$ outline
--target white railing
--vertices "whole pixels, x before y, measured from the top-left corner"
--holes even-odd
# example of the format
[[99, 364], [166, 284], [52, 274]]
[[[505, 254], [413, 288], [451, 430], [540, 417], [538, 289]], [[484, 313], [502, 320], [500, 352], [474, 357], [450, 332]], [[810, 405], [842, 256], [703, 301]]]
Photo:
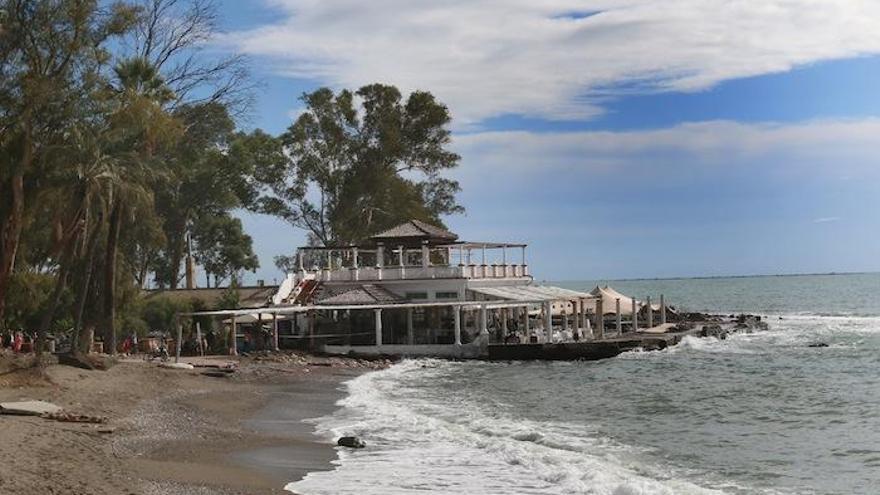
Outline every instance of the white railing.
[[313, 272], [316, 279], [325, 282], [331, 281], [337, 282], [433, 279], [455, 279], [459, 278], [474, 279], [492, 279], [529, 277], [528, 265], [509, 264], [505, 265], [500, 264], [486, 265], [470, 264], [472, 265], [441, 265], [425, 267], [421, 266], [397, 266], [344, 268], [331, 270], [324, 269]]

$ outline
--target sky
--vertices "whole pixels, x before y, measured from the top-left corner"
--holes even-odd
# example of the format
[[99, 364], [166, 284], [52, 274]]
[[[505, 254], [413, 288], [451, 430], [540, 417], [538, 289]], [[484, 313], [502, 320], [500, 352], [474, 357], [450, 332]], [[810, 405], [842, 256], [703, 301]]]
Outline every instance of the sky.
[[[448, 174], [462, 183], [459, 199], [467, 213], [443, 219], [463, 239], [529, 243], [528, 262], [537, 280], [565, 280], [880, 271], [880, 2], [865, 0], [546, 0], [451, 0], [440, 2], [397, 0], [226, 0], [220, 4], [224, 21], [211, 50], [248, 54], [262, 86], [246, 126], [280, 134], [303, 109], [297, 97], [318, 87], [355, 88], [374, 82], [393, 84], [405, 91], [428, 90], [448, 106], [452, 114], [453, 149], [462, 156], [460, 167]], [[253, 239], [262, 267], [246, 279], [281, 280], [272, 257], [291, 253], [305, 240], [305, 234], [274, 218], [242, 212], [241, 217]]]

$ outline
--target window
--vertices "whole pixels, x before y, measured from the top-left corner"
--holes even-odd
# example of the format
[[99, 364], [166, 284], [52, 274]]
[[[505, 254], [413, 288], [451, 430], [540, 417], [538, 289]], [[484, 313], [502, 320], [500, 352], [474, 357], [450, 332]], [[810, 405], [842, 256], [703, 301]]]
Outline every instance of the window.
[[436, 292], [435, 294], [435, 298], [438, 299], [458, 299], [459, 295], [458, 292], [452, 291], [450, 292]]
[[427, 292], [406, 292], [405, 297], [410, 300], [427, 300], [428, 298]]

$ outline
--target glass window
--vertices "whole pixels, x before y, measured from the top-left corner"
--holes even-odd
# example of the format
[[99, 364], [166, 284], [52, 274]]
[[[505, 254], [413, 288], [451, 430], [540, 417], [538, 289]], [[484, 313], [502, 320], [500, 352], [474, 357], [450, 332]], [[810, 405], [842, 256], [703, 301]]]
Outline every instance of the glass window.
[[435, 298], [438, 299], [458, 299], [458, 292], [457, 292], [451, 291], [453, 292], [436, 292], [435, 294]]
[[424, 300], [428, 299], [428, 296], [426, 292], [406, 292], [405, 297], [407, 298], [405, 299], [416, 300]]

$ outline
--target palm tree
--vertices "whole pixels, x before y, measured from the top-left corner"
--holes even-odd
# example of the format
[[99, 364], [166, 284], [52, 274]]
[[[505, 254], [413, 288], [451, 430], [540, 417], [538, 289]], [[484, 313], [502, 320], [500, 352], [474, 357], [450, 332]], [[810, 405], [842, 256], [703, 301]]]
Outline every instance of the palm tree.
[[166, 85], [155, 67], [144, 59], [137, 57], [121, 61], [114, 70], [115, 82], [107, 90], [114, 107], [109, 118], [110, 127], [109, 138], [111, 145], [110, 153], [115, 157], [107, 186], [106, 201], [107, 240], [105, 250], [103, 296], [103, 331], [109, 354], [116, 353], [116, 295], [117, 261], [120, 233], [124, 220], [139, 209], [152, 208], [151, 180], [156, 174], [153, 157], [158, 146], [175, 138], [179, 132], [179, 125], [164, 107], [174, 99], [174, 94]]

